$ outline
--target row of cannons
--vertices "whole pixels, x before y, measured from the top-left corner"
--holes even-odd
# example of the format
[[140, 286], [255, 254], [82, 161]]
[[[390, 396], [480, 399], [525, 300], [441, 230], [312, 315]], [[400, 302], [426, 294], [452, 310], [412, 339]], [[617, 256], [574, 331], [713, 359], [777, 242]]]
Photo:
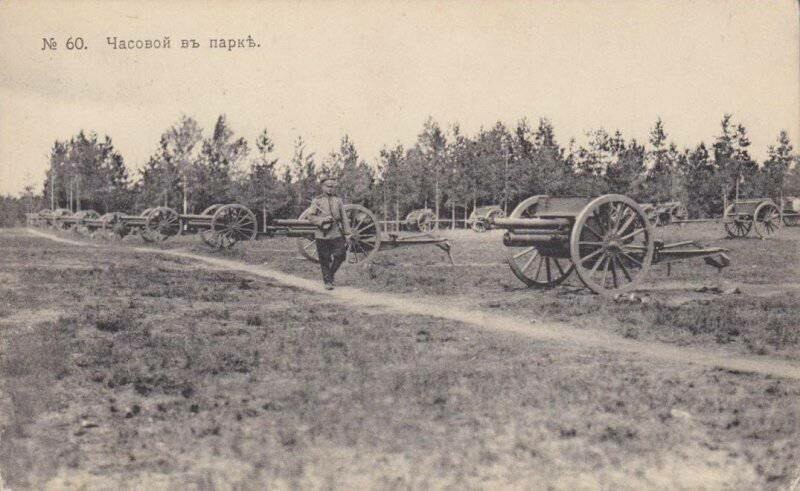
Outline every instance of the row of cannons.
[[[160, 242], [174, 236], [194, 234], [212, 249], [227, 249], [239, 242], [281, 236], [296, 238], [298, 251], [307, 259], [318, 262], [314, 239], [315, 225], [307, 219], [308, 209], [296, 219], [276, 219], [268, 217], [264, 226], [259, 229], [257, 217], [251, 210], [241, 204], [215, 204], [196, 214], [181, 214], [169, 207], [149, 208], [137, 215], [114, 212], [101, 215], [91, 209], [74, 213], [66, 209], [44, 210], [26, 215], [28, 226], [41, 228], [46, 227], [62, 230], [69, 230], [82, 235], [111, 239], [137, 235], [147, 242]], [[446, 239], [427, 233], [411, 234], [386, 233], [381, 230], [377, 219], [369, 209], [357, 204], [349, 204], [344, 206], [352, 231], [348, 246], [348, 255], [351, 262], [369, 261], [380, 249], [412, 245], [433, 245], [445, 252], [451, 263], [450, 244]]]
[[[687, 208], [681, 201], [673, 201], [657, 203], [638, 203], [647, 220], [655, 227], [701, 221], [721, 221], [729, 238], [745, 238], [752, 230], [758, 237], [765, 238], [779, 230], [782, 225], [795, 226], [800, 222], [800, 198], [790, 197], [781, 200], [780, 205], [769, 198], [747, 199], [736, 200], [726, 207], [722, 218], [715, 220], [690, 220]], [[494, 220], [507, 217], [504, 211], [499, 205], [490, 205], [475, 208], [466, 221], [466, 226], [480, 233], [494, 228]], [[433, 229], [436, 219], [432, 209], [419, 209], [410, 211], [406, 218], [405, 225], [409, 230], [429, 231]]]
[[[508, 217], [496, 212], [485, 220], [486, 228], [504, 229], [503, 244], [506, 248], [506, 259], [513, 273], [529, 287], [548, 288], [559, 285], [573, 274], [589, 289], [599, 294], [613, 296], [639, 287], [654, 264], [701, 258], [709, 265], [721, 270], [730, 264], [727, 248], [703, 246], [696, 241], [665, 243], [655, 238], [654, 230], [657, 224], [646, 207], [623, 195], [610, 194], [597, 197], [567, 197], [533, 196], [520, 203]], [[91, 211], [71, 213], [67, 210], [44, 211], [28, 215], [29, 225], [71, 229], [79, 233], [112, 235], [119, 237], [138, 233], [144, 241], [157, 242], [180, 234], [195, 233], [209, 246], [215, 249], [228, 248], [241, 241], [278, 236], [296, 237], [298, 251], [307, 259], [317, 261], [313, 237], [315, 228], [303, 212], [297, 219], [272, 219], [260, 230], [254, 213], [241, 204], [213, 205], [199, 214], [180, 214], [167, 206], [149, 209], [138, 215], [111, 213], [101, 216]], [[350, 262], [369, 262], [382, 247], [431, 244], [446, 252], [451, 262], [450, 245], [446, 239], [429, 234], [404, 234], [383, 232], [371, 211], [359, 205], [349, 203], [345, 208], [353, 233], [347, 249]], [[729, 236], [742, 237], [752, 228], [764, 238], [780, 227], [781, 222], [797, 224], [797, 211], [782, 210], [769, 199], [736, 201], [729, 206], [722, 220]], [[671, 219], [670, 223], [681, 223], [679, 219]]]

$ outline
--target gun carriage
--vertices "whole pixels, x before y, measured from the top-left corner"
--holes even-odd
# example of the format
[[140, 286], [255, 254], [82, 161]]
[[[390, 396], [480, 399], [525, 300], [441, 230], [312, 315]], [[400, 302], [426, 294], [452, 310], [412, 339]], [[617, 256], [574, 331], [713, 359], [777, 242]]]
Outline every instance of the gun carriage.
[[759, 198], [757, 199], [737, 199], [726, 207], [722, 220], [725, 230], [730, 238], [742, 238], [747, 236], [752, 229], [762, 240], [780, 230], [782, 219], [781, 209], [770, 198]]
[[433, 210], [427, 208], [413, 210], [406, 215], [405, 223], [407, 229], [411, 231], [428, 232], [434, 229], [437, 219]]
[[[245, 206], [237, 204], [214, 204], [199, 214], [181, 214], [169, 207], [146, 208], [140, 215], [128, 215], [116, 212], [100, 216], [94, 211], [80, 212], [74, 215], [62, 212], [45, 214], [46, 221], [63, 230], [71, 228], [80, 233], [86, 233], [101, 230], [112, 233], [121, 238], [137, 232], [146, 242], [158, 242], [183, 233], [198, 235], [204, 243], [215, 249], [226, 249], [242, 241], [281, 236], [297, 238], [297, 248], [304, 258], [318, 262], [314, 238], [316, 227], [307, 217], [310, 210], [305, 210], [298, 219], [268, 219], [263, 229], [259, 230], [257, 216]], [[373, 213], [365, 207], [355, 204], [344, 205], [352, 231], [348, 246], [349, 260], [354, 263], [371, 260], [379, 249], [416, 245], [434, 245], [446, 253], [451, 263], [450, 244], [446, 239], [423, 233], [411, 235], [381, 232], [379, 223]], [[45, 223], [38, 217], [30, 217], [29, 223]]]
[[781, 201], [782, 204], [781, 209], [781, 213], [784, 225], [788, 227], [797, 226], [800, 221], [800, 197], [784, 197]]
[[493, 227], [491, 221], [497, 218], [504, 218], [506, 215], [502, 208], [497, 205], [491, 205], [489, 206], [476, 207], [470, 215], [466, 223], [473, 231], [480, 233], [486, 232], [488, 230]]
[[670, 201], [672, 202], [654, 203], [641, 203], [640, 206], [650, 222], [656, 227], [668, 225], [674, 223], [679, 223], [684, 220], [688, 219], [688, 211], [685, 205], [679, 201]]
[[609, 194], [598, 197], [567, 197], [533, 196], [520, 203], [507, 218], [492, 219], [493, 226], [507, 230], [502, 240], [507, 249], [507, 260], [512, 271], [522, 282], [533, 287], [553, 287], [563, 282], [574, 272], [586, 287], [600, 295], [613, 295], [635, 289], [646, 277], [653, 263], [667, 263], [702, 256], [706, 263], [720, 269], [730, 265], [726, 249], [702, 247], [693, 240], [668, 244], [655, 240], [653, 226], [639, 204], [624, 195]]

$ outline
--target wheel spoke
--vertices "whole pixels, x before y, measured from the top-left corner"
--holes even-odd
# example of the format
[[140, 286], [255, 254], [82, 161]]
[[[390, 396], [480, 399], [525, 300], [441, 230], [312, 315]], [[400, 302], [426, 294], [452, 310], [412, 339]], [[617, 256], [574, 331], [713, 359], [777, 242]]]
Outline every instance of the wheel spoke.
[[[603, 272], [601, 284], [603, 288], [605, 288], [607, 279], [608, 267], [608, 260], [607, 262], [608, 257], [604, 255], [602, 262], [605, 264]], [[595, 270], [593, 269], [590, 273], [590, 277], [593, 275]]]
[[553, 260], [556, 266], [559, 271], [560, 275], [564, 276], [564, 271], [558, 260], [559, 259], [554, 258]]
[[640, 267], [642, 267], [642, 263], [630, 255], [623, 251], [620, 251], [620, 254]]
[[599, 248], [594, 251], [588, 255], [580, 259], [580, 264], [584, 263], [588, 260], [603, 252], [603, 248]]
[[596, 262], [592, 268], [591, 268], [589, 276], [591, 276], [596, 272], [598, 268], [601, 264], [606, 262], [608, 256], [604, 255], [600, 260]]
[[615, 233], [621, 233], [625, 231], [633, 222], [637, 217], [637, 216], [638, 215], [634, 214], [629, 218], [628, 218], [626, 222], [619, 228], [615, 230]]
[[546, 259], [546, 271], [547, 279], [548, 283], [552, 282], [551, 264], [550, 263], [551, 260], [548, 256]]
[[529, 260], [526, 263], [522, 269], [523, 272], [527, 271], [533, 262], [539, 255], [538, 250], [536, 250]]
[[642, 228], [634, 231], [620, 238], [619, 240], [624, 241], [644, 232], [646, 232], [646, 228]]
[[624, 265], [622, 260], [619, 257], [615, 256], [615, 260], [616, 260], [621, 270], [626, 278], [627, 278], [628, 282], [632, 282], [633, 281], [630, 275]]
[[605, 238], [603, 234], [597, 232], [592, 226], [585, 222], [584, 226], [587, 230], [596, 236], [597, 238], [601, 239]]
[[611, 266], [612, 278], [614, 288], [618, 288], [618, 284], [617, 277], [616, 269], [614, 263], [614, 256], [612, 255], [609, 261]]
[[534, 275], [534, 279], [538, 280], [541, 271], [542, 265], [543, 261], [544, 263], [544, 258], [540, 256], [540, 260], [539, 260], [535, 276]]
[[526, 249], [521, 252], [518, 253], [513, 255], [513, 258], [516, 259], [532, 251], [536, 250], [536, 247], [534, 246], [531, 247]]

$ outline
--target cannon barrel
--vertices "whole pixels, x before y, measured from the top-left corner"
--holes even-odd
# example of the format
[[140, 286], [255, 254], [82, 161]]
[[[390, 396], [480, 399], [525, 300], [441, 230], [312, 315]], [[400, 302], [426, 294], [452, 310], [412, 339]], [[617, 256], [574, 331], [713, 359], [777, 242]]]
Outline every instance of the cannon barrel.
[[560, 244], [568, 241], [568, 234], [548, 233], [539, 233], [519, 234], [510, 232], [506, 232], [503, 237], [503, 244], [507, 247], [521, 247], [548, 244]]
[[571, 226], [570, 220], [565, 218], [498, 218], [489, 220], [496, 228], [510, 229], [539, 229], [554, 230], [568, 228]]
[[303, 219], [276, 219], [271, 222], [272, 225], [286, 227], [300, 227], [317, 228], [311, 221]]

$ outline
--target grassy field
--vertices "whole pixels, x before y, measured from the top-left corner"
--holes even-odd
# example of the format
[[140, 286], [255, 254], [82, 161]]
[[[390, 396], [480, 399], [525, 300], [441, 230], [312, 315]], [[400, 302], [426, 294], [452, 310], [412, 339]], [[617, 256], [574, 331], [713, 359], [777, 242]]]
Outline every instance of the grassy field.
[[[473, 488], [786, 488], [800, 476], [800, 381], [659, 362], [613, 352], [536, 342], [522, 335], [483, 331], [455, 322], [339, 305], [327, 296], [236, 273], [209, 271], [192, 261], [131, 252], [127, 247], [140, 244], [135, 237], [99, 249], [60, 244], [14, 231], [0, 232], [0, 341], [2, 349], [0, 400], [0, 473], [11, 488], [258, 489], [270, 487]], [[624, 337], [725, 352], [795, 360], [800, 358], [797, 291], [799, 229], [786, 229], [772, 240], [723, 240], [721, 231], [708, 224], [672, 230], [667, 240], [684, 235], [731, 249], [732, 265], [720, 275], [697, 260], [674, 266], [668, 279], [658, 266], [634, 303], [608, 301], [573, 285], [544, 291], [526, 290], [504, 265], [499, 233], [452, 232], [455, 267], [433, 246], [385, 252], [368, 269], [346, 265], [337, 278], [338, 284], [499, 312], [530, 319], [565, 321], [591, 333], [606, 330]], [[317, 280], [318, 267], [298, 258], [290, 239], [246, 243], [221, 255]], [[210, 254], [192, 237], [156, 245]]]

